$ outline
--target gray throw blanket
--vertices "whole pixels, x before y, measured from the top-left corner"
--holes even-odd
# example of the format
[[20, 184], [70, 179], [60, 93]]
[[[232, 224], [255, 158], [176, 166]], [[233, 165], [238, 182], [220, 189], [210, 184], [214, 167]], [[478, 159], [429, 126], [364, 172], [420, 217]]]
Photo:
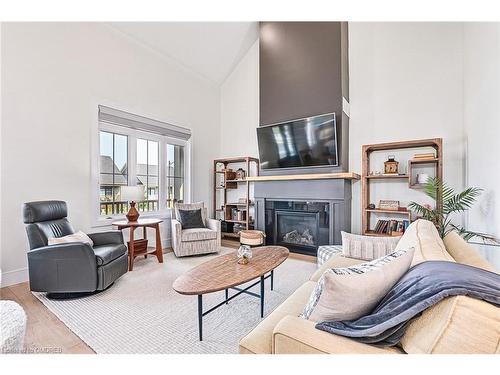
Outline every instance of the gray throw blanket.
[[371, 313], [356, 320], [346, 321], [330, 321], [318, 323], [315, 328], [335, 334], [348, 337], [359, 342], [381, 346], [394, 346], [399, 342], [411, 320], [419, 316], [421, 312], [447, 297], [460, 295], [464, 295], [486, 301], [498, 306], [500, 302], [500, 275], [478, 268], [457, 263], [442, 261], [427, 261], [414, 266], [400, 279]]

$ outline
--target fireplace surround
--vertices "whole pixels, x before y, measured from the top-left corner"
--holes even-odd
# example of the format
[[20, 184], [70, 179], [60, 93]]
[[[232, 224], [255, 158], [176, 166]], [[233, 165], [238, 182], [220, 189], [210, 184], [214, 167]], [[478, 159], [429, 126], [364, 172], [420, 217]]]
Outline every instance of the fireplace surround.
[[351, 181], [340, 179], [334, 180], [327, 179], [311, 181], [298, 180], [284, 181], [267, 181], [255, 182], [256, 228], [266, 233], [266, 244], [283, 245], [293, 252], [316, 256], [318, 246], [341, 243], [341, 231], [350, 231], [351, 211]]

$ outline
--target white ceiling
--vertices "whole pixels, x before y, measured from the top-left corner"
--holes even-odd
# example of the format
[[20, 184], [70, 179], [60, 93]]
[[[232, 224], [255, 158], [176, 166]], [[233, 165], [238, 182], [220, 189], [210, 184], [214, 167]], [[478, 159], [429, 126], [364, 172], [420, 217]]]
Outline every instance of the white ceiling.
[[258, 38], [258, 22], [114, 22], [109, 25], [141, 43], [174, 60], [191, 70], [219, 85], [224, 81], [251, 46]]

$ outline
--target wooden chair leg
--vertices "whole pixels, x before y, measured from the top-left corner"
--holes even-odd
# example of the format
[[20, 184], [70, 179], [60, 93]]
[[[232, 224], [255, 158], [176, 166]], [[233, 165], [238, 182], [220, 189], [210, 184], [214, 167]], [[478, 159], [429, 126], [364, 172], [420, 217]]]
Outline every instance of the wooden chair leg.
[[134, 255], [134, 228], [132, 227], [130, 227], [130, 237], [129, 256], [129, 271], [132, 271], [133, 269]]
[[158, 259], [159, 263], [163, 263], [163, 256], [162, 249], [160, 232], [160, 228], [159, 224], [157, 224], [155, 225], [156, 235], [156, 255]]

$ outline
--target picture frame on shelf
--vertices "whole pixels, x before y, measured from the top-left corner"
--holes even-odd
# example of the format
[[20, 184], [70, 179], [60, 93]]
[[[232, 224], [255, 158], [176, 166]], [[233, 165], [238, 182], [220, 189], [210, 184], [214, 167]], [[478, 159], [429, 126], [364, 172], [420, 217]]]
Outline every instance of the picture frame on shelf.
[[398, 211], [400, 207], [400, 202], [397, 200], [380, 200], [379, 203], [378, 208], [384, 210]]

